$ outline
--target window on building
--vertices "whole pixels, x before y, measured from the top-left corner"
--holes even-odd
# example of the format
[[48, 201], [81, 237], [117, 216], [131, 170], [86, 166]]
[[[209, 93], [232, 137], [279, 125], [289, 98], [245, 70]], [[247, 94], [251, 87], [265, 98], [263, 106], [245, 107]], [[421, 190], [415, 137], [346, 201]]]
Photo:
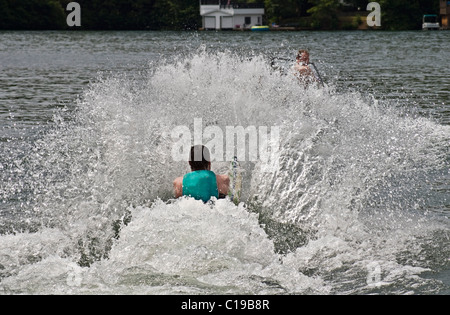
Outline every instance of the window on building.
[[251, 25], [251, 17], [245, 17], [245, 24], [249, 25], [250, 23]]

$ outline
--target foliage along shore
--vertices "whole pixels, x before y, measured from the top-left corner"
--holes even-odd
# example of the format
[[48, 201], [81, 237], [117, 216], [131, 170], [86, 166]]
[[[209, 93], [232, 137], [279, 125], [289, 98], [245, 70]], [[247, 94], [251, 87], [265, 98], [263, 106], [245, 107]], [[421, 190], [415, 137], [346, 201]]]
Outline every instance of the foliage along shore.
[[[201, 26], [201, 20], [198, 0], [81, 0], [75, 1], [81, 5], [81, 27], [69, 27], [66, 21], [67, 15], [71, 12], [66, 10], [67, 4], [73, 0], [0, 0], [0, 30], [65, 30], [70, 29], [93, 30], [198, 30]], [[246, 3], [259, 3], [265, 7], [265, 24], [276, 24], [287, 29], [297, 29], [345, 30], [366, 28], [366, 13], [367, 0], [345, 0], [349, 5], [345, 6], [341, 5], [338, 0], [232, 0], [233, 4]], [[439, 0], [378, 0], [382, 9], [382, 25], [379, 29], [392, 30], [413, 30], [421, 28], [422, 14], [437, 14], [439, 10]]]

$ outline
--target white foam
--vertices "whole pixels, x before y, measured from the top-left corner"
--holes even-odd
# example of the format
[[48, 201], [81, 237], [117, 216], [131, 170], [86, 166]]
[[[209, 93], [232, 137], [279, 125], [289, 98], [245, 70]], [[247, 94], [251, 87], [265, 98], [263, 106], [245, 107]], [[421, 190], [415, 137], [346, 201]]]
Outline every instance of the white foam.
[[[303, 88], [292, 78], [273, 71], [262, 56], [247, 60], [230, 53], [212, 54], [202, 51], [174, 63], [159, 64], [143, 77], [110, 76], [92, 84], [78, 104], [79, 110], [71, 122], [61, 120], [27, 152], [26, 168], [19, 158], [24, 152], [11, 157], [10, 169], [16, 167], [22, 182], [5, 184], [4, 198], [14, 198], [18, 190], [29, 189], [30, 197], [21, 209], [44, 225], [39, 232], [0, 236], [0, 288], [3, 292], [94, 293], [299, 293], [370, 292], [367, 267], [378, 262], [382, 273], [379, 284], [397, 282], [407, 291], [423, 280], [408, 282], [424, 270], [396, 262], [399, 256], [420, 256], [421, 246], [431, 244], [431, 233], [448, 228], [448, 221], [439, 224], [420, 209], [429, 203], [430, 183], [447, 170], [449, 128], [423, 118], [411, 118], [395, 109], [355, 93], [337, 93], [331, 86], [324, 89]], [[169, 200], [172, 193], [172, 180], [188, 171], [187, 163], [173, 163], [170, 153], [173, 142], [169, 133], [176, 125], [191, 125], [195, 118], [202, 118], [204, 123], [225, 126], [282, 126], [282, 140], [278, 166], [244, 162], [244, 199], [252, 209], [281, 224], [271, 235], [259, 225], [257, 214], [220, 199], [214, 208], [192, 200], [181, 200], [167, 204], [157, 199]], [[279, 255], [273, 239], [286, 231], [294, 240], [299, 229], [306, 234], [306, 241], [285, 256]], [[122, 219], [129, 208], [133, 218], [128, 226], [122, 226], [116, 242], [114, 226]], [[213, 169], [227, 169], [228, 163], [214, 163]], [[296, 225], [297, 231], [290, 231], [287, 223]]]

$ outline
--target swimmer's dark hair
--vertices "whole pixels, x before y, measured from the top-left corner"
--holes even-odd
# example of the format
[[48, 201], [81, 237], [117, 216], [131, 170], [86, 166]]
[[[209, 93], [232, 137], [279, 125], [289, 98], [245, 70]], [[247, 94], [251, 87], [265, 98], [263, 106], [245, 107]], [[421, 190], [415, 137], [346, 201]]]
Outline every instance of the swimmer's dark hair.
[[305, 49], [301, 49], [298, 51], [297, 58], [297, 59], [301, 58], [302, 54], [306, 53], [309, 57], [309, 51]]
[[211, 164], [211, 160], [210, 153], [209, 149], [205, 146], [201, 145], [196, 145], [191, 147], [189, 162], [192, 171], [205, 170], [210, 170]]

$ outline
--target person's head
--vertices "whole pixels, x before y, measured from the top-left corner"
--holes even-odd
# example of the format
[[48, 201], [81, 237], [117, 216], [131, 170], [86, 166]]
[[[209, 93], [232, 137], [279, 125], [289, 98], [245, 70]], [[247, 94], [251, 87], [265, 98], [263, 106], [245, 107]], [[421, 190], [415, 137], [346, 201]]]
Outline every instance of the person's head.
[[303, 50], [299, 50], [297, 57], [297, 62], [302, 62], [308, 64], [309, 62], [309, 52], [306, 50], [305, 50], [301, 49]]
[[191, 168], [192, 171], [206, 170], [210, 170], [211, 168], [211, 162], [210, 153], [208, 148], [202, 145], [196, 145], [191, 147], [190, 155], [189, 160], [189, 164]]

